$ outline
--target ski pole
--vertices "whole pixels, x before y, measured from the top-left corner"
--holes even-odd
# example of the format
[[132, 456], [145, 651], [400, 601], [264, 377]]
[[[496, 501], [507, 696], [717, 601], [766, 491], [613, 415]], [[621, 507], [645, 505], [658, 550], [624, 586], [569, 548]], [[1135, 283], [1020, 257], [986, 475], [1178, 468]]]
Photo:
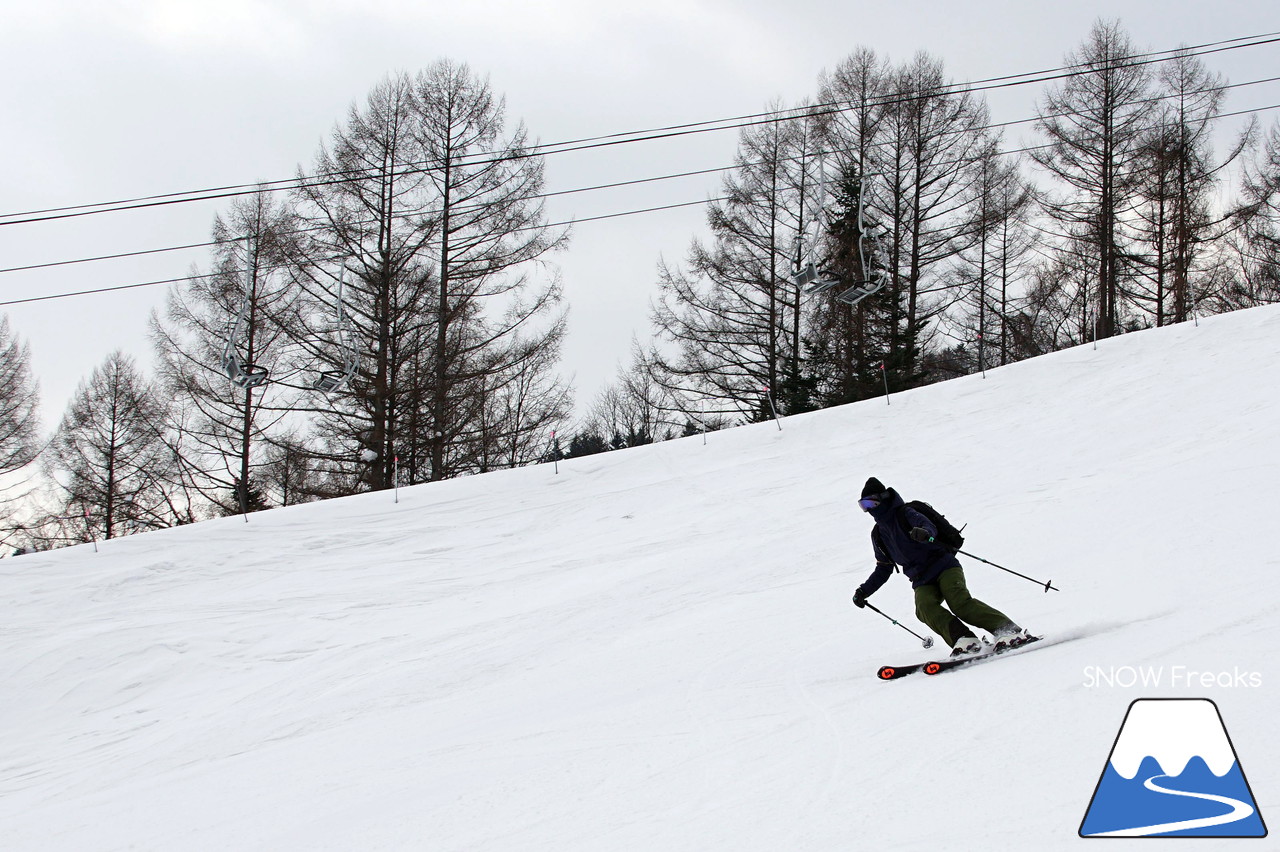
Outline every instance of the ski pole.
[[988, 560], [962, 550], [958, 550], [959, 553], [1027, 580], [1043, 586], [1046, 593], [1051, 590], [1060, 591], [1060, 589], [1051, 585], [1051, 580], [1042, 582], [1028, 576], [1004, 567]]
[[866, 607], [888, 619], [893, 624], [902, 628], [912, 635], [921, 640], [924, 648], [927, 649], [932, 647], [933, 643], [932, 637], [923, 637], [913, 631], [876, 607], [868, 602], [863, 601]]

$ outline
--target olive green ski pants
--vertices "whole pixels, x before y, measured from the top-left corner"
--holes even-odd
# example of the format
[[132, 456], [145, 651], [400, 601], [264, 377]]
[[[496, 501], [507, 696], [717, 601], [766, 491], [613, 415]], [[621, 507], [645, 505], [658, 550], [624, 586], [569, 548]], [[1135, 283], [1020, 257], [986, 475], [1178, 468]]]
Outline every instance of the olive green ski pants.
[[973, 635], [966, 624], [975, 626], [992, 633], [1011, 627], [1013, 623], [1006, 615], [972, 596], [967, 587], [962, 568], [952, 567], [942, 572], [935, 582], [923, 585], [915, 589], [916, 617], [953, 647], [960, 638]]

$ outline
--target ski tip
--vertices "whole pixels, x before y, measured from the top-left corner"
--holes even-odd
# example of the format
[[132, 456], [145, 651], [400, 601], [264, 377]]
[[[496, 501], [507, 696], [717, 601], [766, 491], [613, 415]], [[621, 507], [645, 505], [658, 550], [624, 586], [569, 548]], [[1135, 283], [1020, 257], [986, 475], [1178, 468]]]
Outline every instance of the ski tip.
[[895, 668], [891, 666], [882, 666], [878, 672], [878, 677], [883, 680], [889, 680], [894, 679], [897, 673]]

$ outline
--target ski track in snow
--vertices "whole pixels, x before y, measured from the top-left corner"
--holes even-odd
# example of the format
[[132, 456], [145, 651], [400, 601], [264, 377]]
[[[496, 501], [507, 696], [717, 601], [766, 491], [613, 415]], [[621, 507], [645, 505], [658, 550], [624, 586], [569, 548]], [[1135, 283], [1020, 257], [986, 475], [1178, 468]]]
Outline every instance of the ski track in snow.
[[1171, 777], [1164, 775], [1158, 775], [1147, 779], [1144, 783], [1144, 787], [1157, 793], [1216, 802], [1233, 808], [1230, 812], [1219, 816], [1185, 820], [1143, 827], [1091, 834], [1087, 837], [1141, 837], [1225, 825], [1245, 819], [1253, 815], [1254, 809], [1251, 805], [1236, 799], [1213, 794], [1181, 791], [1160, 786], [1156, 783], [1157, 779]]
[[[894, 850], [1075, 847], [1081, 818], [1128, 704], [1136, 697], [1204, 695], [1199, 686], [1170, 685], [1169, 670], [1261, 672], [1263, 688], [1212, 690], [1257, 791], [1280, 789], [1280, 754], [1270, 702], [1280, 633], [1270, 593], [1279, 567], [1273, 539], [1239, 519], [1280, 515], [1280, 397], [1274, 389], [1280, 305], [1124, 336], [882, 399], [702, 436], [539, 466], [380, 493], [221, 520], [0, 562], [0, 850], [19, 852], [147, 850], [428, 850], [432, 852]], [[872, 567], [868, 524], [855, 499], [869, 474], [935, 506], [966, 528], [967, 550], [1060, 587], [1054, 593], [961, 556], [972, 592], [1046, 639], [999, 662], [949, 677], [873, 683], [878, 665], [920, 654], [919, 641], [849, 601]], [[1167, 680], [1154, 689], [1086, 688], [1085, 667], [1162, 666]], [[874, 598], [881, 609], [916, 629], [910, 585], [897, 575]]]

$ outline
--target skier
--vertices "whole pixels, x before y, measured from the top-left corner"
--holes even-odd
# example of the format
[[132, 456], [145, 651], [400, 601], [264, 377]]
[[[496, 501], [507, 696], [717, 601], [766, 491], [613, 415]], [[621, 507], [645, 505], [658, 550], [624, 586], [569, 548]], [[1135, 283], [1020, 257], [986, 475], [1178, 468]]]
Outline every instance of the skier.
[[917, 618], [941, 637], [953, 648], [951, 657], [980, 653], [984, 645], [967, 625], [972, 625], [992, 633], [997, 649], [1016, 647], [1031, 640], [1032, 636], [1004, 614], [972, 596], [967, 588], [962, 568], [953, 550], [937, 541], [938, 529], [928, 517], [907, 505], [894, 489], [885, 487], [876, 477], [870, 477], [864, 487], [858, 505], [876, 521], [871, 535], [876, 564], [874, 571], [855, 593], [852, 601], [859, 607], [887, 581], [896, 564], [913, 584]]

